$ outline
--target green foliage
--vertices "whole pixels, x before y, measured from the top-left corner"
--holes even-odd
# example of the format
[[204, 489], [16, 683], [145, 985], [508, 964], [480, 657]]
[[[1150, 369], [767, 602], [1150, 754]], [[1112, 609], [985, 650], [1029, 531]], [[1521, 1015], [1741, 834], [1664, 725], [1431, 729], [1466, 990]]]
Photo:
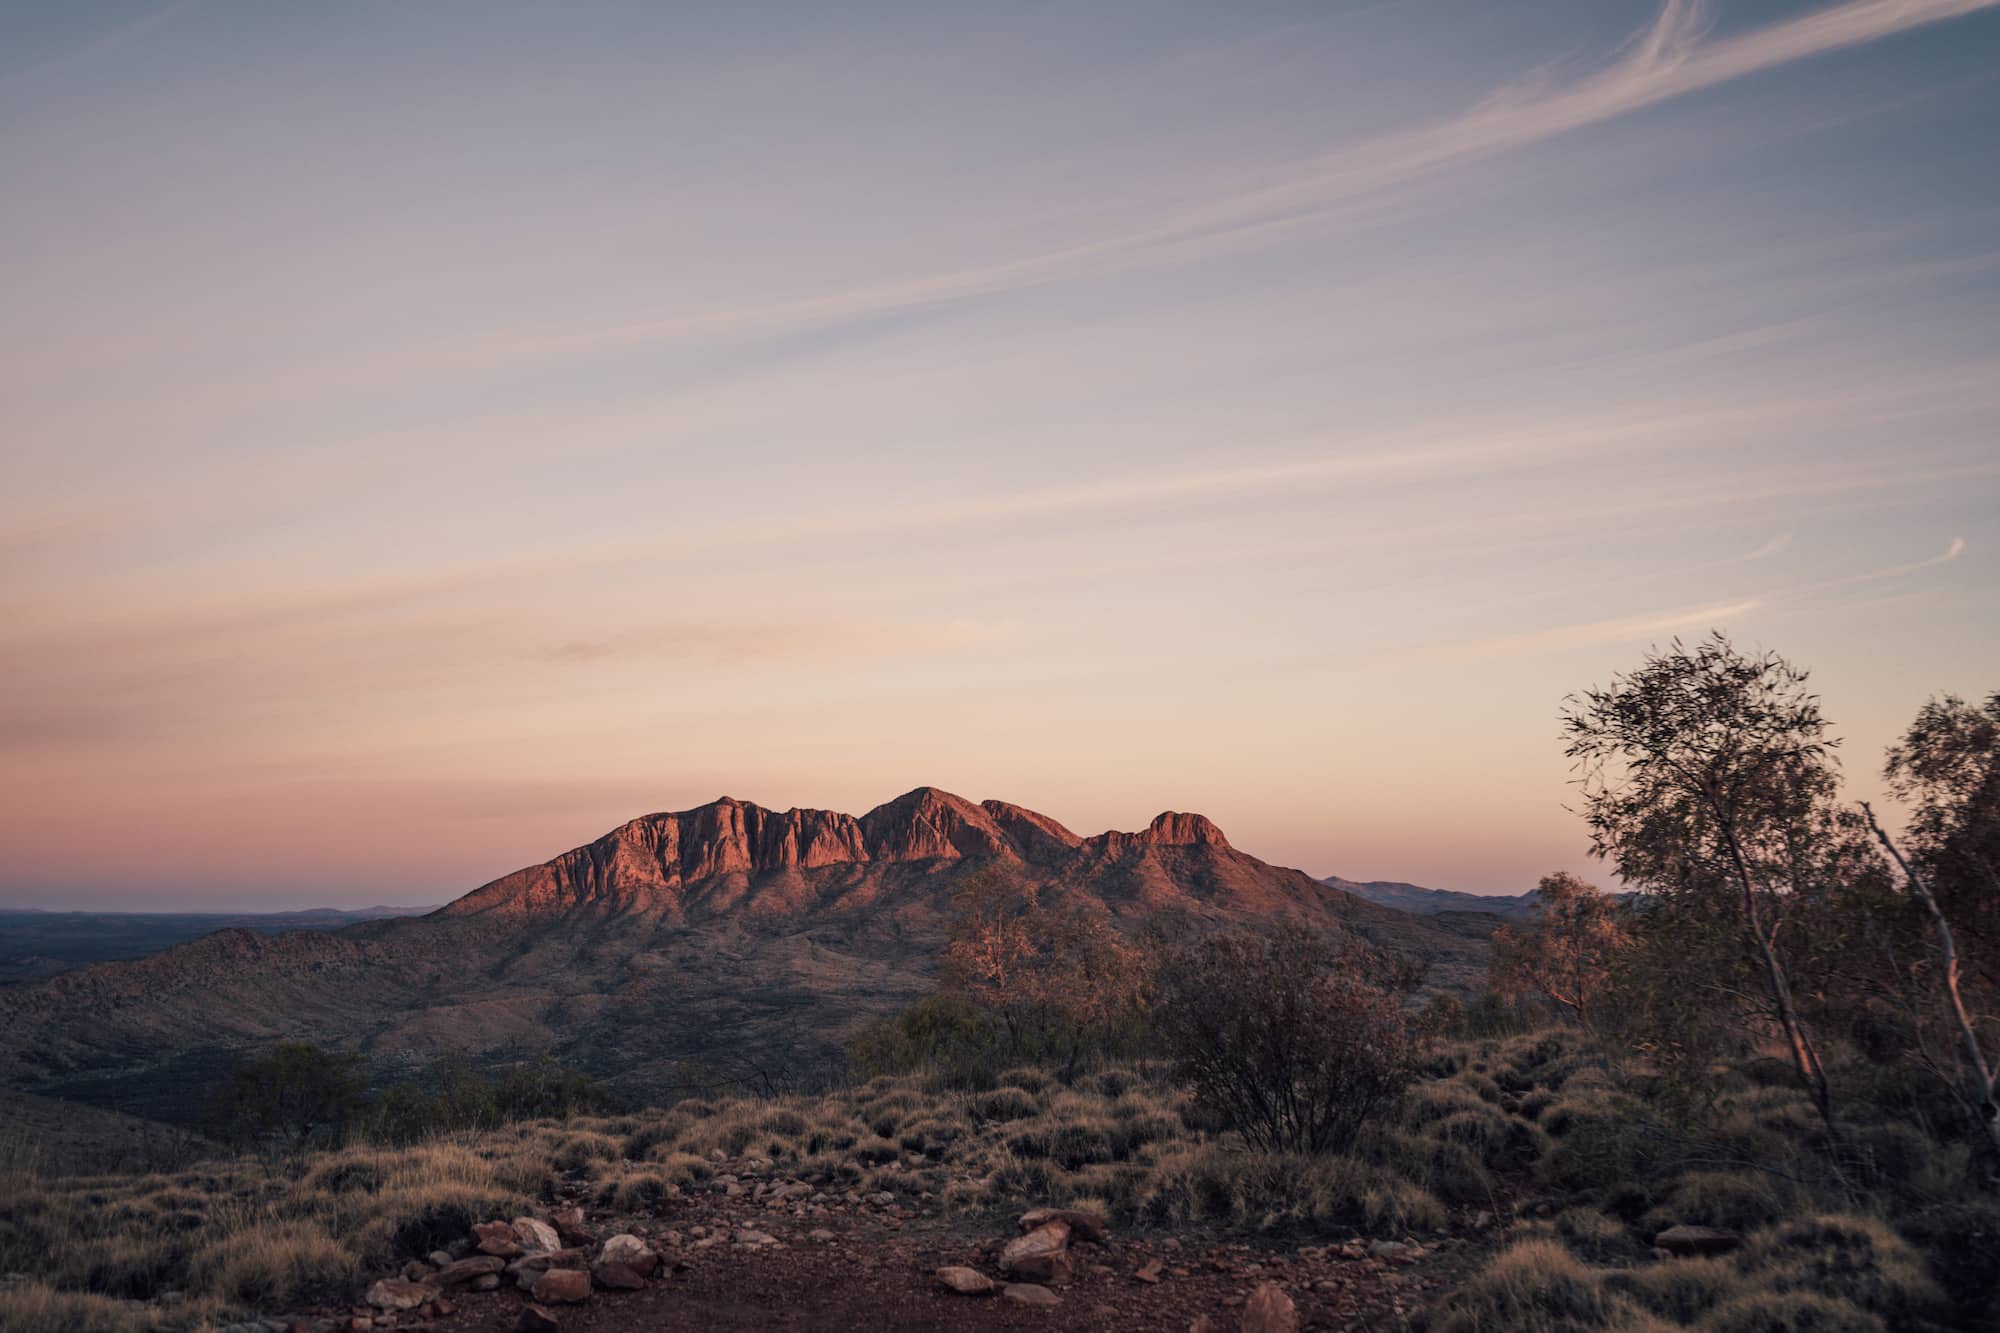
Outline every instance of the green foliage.
[[230, 1077], [210, 1097], [205, 1115], [212, 1134], [239, 1145], [276, 1139], [297, 1152], [316, 1138], [337, 1141], [365, 1106], [367, 1081], [357, 1054], [328, 1051], [306, 1042], [281, 1043], [264, 1054], [240, 1061]]
[[459, 1055], [439, 1061], [413, 1080], [392, 1085], [374, 1096], [361, 1127], [366, 1136], [380, 1143], [416, 1143], [441, 1134], [492, 1129], [504, 1124], [531, 1119], [567, 1119], [577, 1115], [613, 1113], [620, 1109], [619, 1099], [607, 1087], [579, 1071], [565, 1069], [545, 1055], [535, 1060], [508, 1065], [493, 1073], [483, 1072]]
[[1209, 935], [1184, 942], [1166, 956], [1159, 971], [1157, 1024], [1180, 1075], [1200, 1101], [1252, 1144], [1271, 1151], [1317, 1153], [1345, 1148], [1368, 1120], [1392, 1104], [1414, 1077], [1423, 1055], [1418, 1032], [1400, 997], [1414, 980], [1392, 961], [1348, 937], [1330, 938], [1287, 927], [1270, 936]]

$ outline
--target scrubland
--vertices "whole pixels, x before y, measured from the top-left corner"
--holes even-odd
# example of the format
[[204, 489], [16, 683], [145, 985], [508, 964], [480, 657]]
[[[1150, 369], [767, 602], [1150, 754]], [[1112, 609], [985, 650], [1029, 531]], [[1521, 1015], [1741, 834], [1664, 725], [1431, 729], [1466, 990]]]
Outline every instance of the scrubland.
[[[1043, 1202], [1099, 1210], [1122, 1229], [1248, 1235], [1279, 1244], [1353, 1236], [1420, 1239], [1445, 1229], [1471, 1232], [1493, 1248], [1490, 1262], [1422, 1317], [1436, 1330], [1698, 1328], [1706, 1331], [1963, 1327], [1989, 1316], [2000, 1271], [2000, 1207], [1965, 1193], [1968, 1147], [1935, 1142], [1891, 1109], [1854, 1123], [1836, 1152], [1801, 1093], [1737, 1072], [1706, 1116], [1674, 1124], [1647, 1099], [1644, 1074], [1616, 1064], [1575, 1029], [1553, 1028], [1508, 1037], [1443, 1043], [1406, 1097], [1341, 1153], [1310, 1156], [1255, 1151], [1210, 1122], [1158, 1063], [1102, 1067], [1065, 1084], [1040, 1068], [1008, 1069], [977, 1090], [921, 1074], [885, 1077], [826, 1095], [686, 1101], [663, 1111], [530, 1122], [394, 1148], [359, 1143], [300, 1155], [223, 1157], [164, 1174], [9, 1178], [0, 1183], [0, 1269], [32, 1275], [0, 1295], [0, 1327], [33, 1329], [200, 1327], [253, 1311], [351, 1299], [362, 1281], [461, 1237], [475, 1221], [545, 1206], [562, 1184], [582, 1185], [597, 1205], [639, 1215], [669, 1208], [720, 1170], [713, 1156], [756, 1157], [834, 1191], [890, 1192], [913, 1207], [969, 1220]], [[1656, 1259], [1651, 1237], [1674, 1223], [1742, 1231], [1743, 1248], [1723, 1257]]]

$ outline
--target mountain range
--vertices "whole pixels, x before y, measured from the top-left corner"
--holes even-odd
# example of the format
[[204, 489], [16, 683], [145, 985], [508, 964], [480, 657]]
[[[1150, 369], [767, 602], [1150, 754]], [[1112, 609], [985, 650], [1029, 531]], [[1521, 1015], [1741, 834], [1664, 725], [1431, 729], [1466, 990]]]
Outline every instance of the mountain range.
[[1533, 916], [1538, 897], [1534, 889], [1518, 895], [1480, 894], [1432, 888], [1396, 881], [1351, 881], [1338, 876], [1325, 876], [1320, 883], [1379, 905], [1425, 917], [1451, 912], [1487, 913], [1511, 921], [1525, 921]]
[[967, 874], [991, 869], [1135, 932], [1166, 911], [1218, 926], [1289, 920], [1353, 930], [1379, 945], [1428, 959], [1431, 984], [1464, 991], [1479, 975], [1486, 947], [1478, 932], [1444, 927], [1242, 853], [1204, 816], [1166, 812], [1141, 831], [1080, 836], [1044, 815], [1002, 801], [975, 802], [923, 787], [858, 816], [811, 809], [774, 810], [725, 797], [691, 810], [643, 816], [562, 855], [493, 880], [429, 915], [270, 936], [231, 928], [136, 961], [104, 963], [0, 991], [0, 1083], [166, 1119], [187, 1119], [207, 1082], [240, 1051], [289, 1038], [352, 1046], [388, 1075], [456, 1051], [481, 1061], [545, 1050], [639, 1098], [681, 1086], [691, 1065], [753, 1079], [795, 1075], [827, 1064], [860, 1026], [928, 991], [953, 914], [952, 897]]

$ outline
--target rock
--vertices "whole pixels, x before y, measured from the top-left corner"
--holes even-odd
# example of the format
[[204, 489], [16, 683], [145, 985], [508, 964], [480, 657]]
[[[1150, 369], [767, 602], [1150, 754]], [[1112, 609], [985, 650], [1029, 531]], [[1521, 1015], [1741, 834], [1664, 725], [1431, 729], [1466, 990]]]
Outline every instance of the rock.
[[436, 1286], [448, 1288], [472, 1282], [483, 1276], [497, 1275], [503, 1270], [506, 1261], [494, 1255], [480, 1255], [450, 1262], [437, 1271], [429, 1280]]
[[595, 1243], [597, 1237], [584, 1226], [584, 1214], [582, 1208], [573, 1206], [555, 1212], [551, 1217], [551, 1222], [562, 1243], [567, 1246], [587, 1246]]
[[1052, 1222], [1061, 1222], [1067, 1226], [1072, 1237], [1083, 1242], [1102, 1245], [1106, 1243], [1108, 1229], [1104, 1220], [1096, 1214], [1078, 1210], [1039, 1207], [1026, 1212], [1017, 1221], [1017, 1229], [1024, 1234], [1032, 1232]]
[[1405, 1257], [1410, 1251], [1411, 1247], [1402, 1242], [1382, 1240], [1378, 1240], [1369, 1245], [1368, 1252], [1371, 1257], [1387, 1260], [1393, 1260]]
[[394, 1311], [413, 1310], [440, 1295], [436, 1287], [399, 1278], [385, 1278], [374, 1283], [368, 1288], [364, 1298], [367, 1304], [381, 1310]]
[[433, 1267], [425, 1261], [413, 1259], [405, 1263], [400, 1271], [400, 1275], [404, 1280], [414, 1282], [422, 1282], [429, 1278], [434, 1271]]
[[534, 1302], [556, 1304], [575, 1304], [587, 1301], [592, 1293], [590, 1273], [578, 1269], [550, 1268], [539, 1275], [530, 1291]]
[[836, 1234], [830, 1230], [822, 1228], [815, 1229], [808, 1233], [808, 1239], [817, 1243], [829, 1243], [837, 1239]]
[[1655, 1247], [1677, 1257], [1718, 1255], [1731, 1252], [1743, 1246], [1743, 1238], [1739, 1233], [1697, 1225], [1679, 1224], [1658, 1233], [1652, 1241]]
[[638, 1237], [625, 1232], [606, 1239], [599, 1253], [598, 1264], [621, 1265], [631, 1269], [642, 1277], [650, 1276], [659, 1265], [660, 1256]]
[[502, 1283], [498, 1274], [487, 1274], [476, 1278], [469, 1285], [469, 1289], [476, 1292], [486, 1292], [497, 1290]]
[[1222, 1325], [1210, 1315], [1201, 1315], [1191, 1322], [1188, 1333], [1223, 1333]]
[[1298, 1333], [1299, 1319], [1293, 1302], [1278, 1285], [1265, 1281], [1254, 1290], [1245, 1304], [1240, 1326], [1241, 1333]]
[[476, 1242], [476, 1248], [482, 1253], [508, 1259], [519, 1257], [524, 1252], [511, 1224], [499, 1221], [476, 1224], [473, 1228]]
[[562, 1248], [562, 1242], [556, 1231], [546, 1223], [533, 1218], [522, 1217], [514, 1219], [512, 1229], [524, 1252], [531, 1254], [555, 1251]]
[[516, 1333], [558, 1333], [560, 1323], [554, 1314], [542, 1306], [532, 1303], [523, 1307], [515, 1325]]
[[1067, 1278], [1073, 1270], [1066, 1251], [1071, 1229], [1065, 1221], [1047, 1221], [1006, 1244], [1000, 1253], [999, 1264], [1003, 1272], [1025, 1281], [1040, 1282]]
[[598, 1287], [615, 1290], [640, 1290], [646, 1286], [646, 1275], [634, 1267], [623, 1262], [600, 1262], [590, 1269], [591, 1280]]
[[1150, 1284], [1158, 1283], [1161, 1279], [1163, 1267], [1163, 1262], [1156, 1258], [1142, 1265], [1134, 1274], [1135, 1278], [1143, 1282]]
[[938, 1268], [935, 1275], [946, 1288], [963, 1295], [990, 1295], [999, 1288], [999, 1283], [971, 1268], [962, 1266], [947, 1266]]
[[1050, 1308], [1060, 1305], [1062, 1299], [1047, 1287], [1030, 1283], [1009, 1283], [1002, 1288], [1001, 1295], [1004, 1300], [1020, 1305], [1041, 1308]]
[[426, 1257], [429, 1263], [436, 1268], [441, 1269], [448, 1267], [455, 1257], [445, 1250], [434, 1250]]
[[734, 1235], [735, 1240], [739, 1245], [756, 1248], [777, 1246], [781, 1243], [776, 1237], [761, 1231], [746, 1228], [737, 1230]]

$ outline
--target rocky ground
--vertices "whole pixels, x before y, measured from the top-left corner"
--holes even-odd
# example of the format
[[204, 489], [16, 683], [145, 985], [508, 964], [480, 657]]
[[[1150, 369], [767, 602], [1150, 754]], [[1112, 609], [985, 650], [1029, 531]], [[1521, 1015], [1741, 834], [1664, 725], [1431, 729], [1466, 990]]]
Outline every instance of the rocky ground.
[[366, 1305], [290, 1312], [256, 1326], [276, 1330], [506, 1330], [1039, 1328], [1244, 1330], [1249, 1333], [1390, 1328], [1469, 1267], [1480, 1247], [1465, 1238], [1378, 1238], [1296, 1248], [1259, 1247], [1219, 1237], [1108, 1233], [1091, 1215], [1037, 1210], [1013, 1222], [946, 1217], [931, 1199], [908, 1206], [889, 1194], [864, 1195], [784, 1174], [759, 1158], [717, 1159], [718, 1176], [697, 1192], [669, 1197], [648, 1214], [615, 1213], [588, 1205], [581, 1182], [543, 1218], [496, 1219], [450, 1247], [370, 1286]]

